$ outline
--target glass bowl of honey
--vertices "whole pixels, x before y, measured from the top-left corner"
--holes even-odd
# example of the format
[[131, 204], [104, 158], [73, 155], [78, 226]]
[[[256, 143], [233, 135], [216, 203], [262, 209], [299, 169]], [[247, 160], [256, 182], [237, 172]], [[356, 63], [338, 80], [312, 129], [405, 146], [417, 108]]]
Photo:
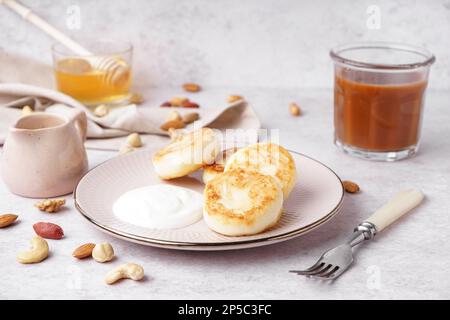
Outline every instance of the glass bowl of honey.
[[371, 42], [369, 43], [355, 43], [339, 46], [330, 51], [330, 55], [334, 62], [334, 113], [335, 143], [342, 151], [355, 156], [372, 160], [393, 161], [411, 157], [418, 151], [425, 96], [430, 67], [436, 59], [429, 51], [420, 47], [404, 44], [385, 42]]
[[125, 42], [97, 40], [99, 41], [84, 41], [83, 43], [89, 50], [89, 54], [79, 55], [75, 54], [64, 46], [60, 44], [52, 45], [53, 64], [56, 86], [58, 90], [70, 96], [88, 106], [95, 106], [101, 104], [120, 104], [128, 100], [130, 96], [130, 89], [132, 81], [132, 71], [131, 67], [132, 53], [132, 45]]

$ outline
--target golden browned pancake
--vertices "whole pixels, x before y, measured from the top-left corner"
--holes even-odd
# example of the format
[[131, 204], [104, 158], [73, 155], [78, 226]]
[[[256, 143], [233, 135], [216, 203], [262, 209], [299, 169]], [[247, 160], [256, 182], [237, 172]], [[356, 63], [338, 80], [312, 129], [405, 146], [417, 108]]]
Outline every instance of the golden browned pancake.
[[156, 172], [161, 179], [170, 179], [185, 176], [199, 169], [205, 165], [213, 162], [220, 150], [220, 144], [212, 129], [207, 128], [203, 128], [188, 134], [176, 137], [171, 143], [154, 154], [152, 160]]
[[257, 171], [263, 174], [272, 176], [279, 182], [282, 188], [284, 196], [284, 199], [286, 199], [294, 186], [296, 181], [296, 168], [295, 163], [290, 153], [285, 149], [277, 144], [269, 143], [258, 143], [239, 150], [230, 157], [225, 166], [225, 171], [237, 169], [252, 170]]
[[276, 224], [280, 218], [282, 211], [283, 193], [279, 184], [273, 177], [254, 171], [239, 169], [234, 170], [229, 170], [217, 176], [206, 184], [204, 195], [204, 219], [208, 226], [213, 230], [219, 233], [230, 236], [235, 236], [250, 235], [260, 233]]

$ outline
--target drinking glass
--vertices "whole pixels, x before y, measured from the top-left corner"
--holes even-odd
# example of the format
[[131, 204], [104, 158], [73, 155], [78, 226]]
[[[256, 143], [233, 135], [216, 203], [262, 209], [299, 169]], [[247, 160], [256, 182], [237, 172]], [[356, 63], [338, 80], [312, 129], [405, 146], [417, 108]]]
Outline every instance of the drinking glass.
[[334, 111], [335, 143], [340, 149], [349, 154], [371, 160], [392, 161], [410, 157], [418, 151], [423, 108], [430, 67], [435, 60], [434, 56], [424, 48], [404, 44], [384, 42], [372, 42], [370, 43], [355, 43], [339, 46], [330, 51], [330, 55], [334, 62]]
[[98, 40], [100, 41], [84, 41], [83, 44], [93, 53], [90, 55], [79, 55], [75, 54], [59, 43], [52, 46], [53, 66], [57, 89], [62, 92], [72, 97], [89, 106], [94, 106], [100, 104], [113, 104], [120, 103], [129, 98], [132, 79], [131, 59], [132, 57], [132, 45], [124, 42]]

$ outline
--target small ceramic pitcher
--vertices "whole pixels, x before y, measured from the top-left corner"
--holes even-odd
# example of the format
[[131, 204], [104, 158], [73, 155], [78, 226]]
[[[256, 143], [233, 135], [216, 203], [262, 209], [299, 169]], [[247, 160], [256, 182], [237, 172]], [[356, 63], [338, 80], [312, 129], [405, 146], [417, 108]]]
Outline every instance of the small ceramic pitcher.
[[86, 113], [75, 109], [71, 115], [65, 116], [41, 112], [36, 112], [20, 118], [10, 129], [4, 145], [1, 166], [1, 171], [4, 182], [14, 194], [34, 198], [49, 198], [71, 193], [81, 177], [89, 169], [84, 144], [87, 127]]

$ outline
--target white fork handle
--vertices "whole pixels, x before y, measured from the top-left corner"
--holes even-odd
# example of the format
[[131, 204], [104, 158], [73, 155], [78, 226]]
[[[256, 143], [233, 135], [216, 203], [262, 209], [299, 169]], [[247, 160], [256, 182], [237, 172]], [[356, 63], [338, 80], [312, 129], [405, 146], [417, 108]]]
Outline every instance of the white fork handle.
[[396, 195], [389, 201], [380, 208], [373, 213], [366, 221], [371, 223], [375, 225], [377, 232], [381, 231], [392, 223], [415, 207], [420, 204], [424, 197], [424, 194], [420, 190], [412, 189], [400, 192]]

